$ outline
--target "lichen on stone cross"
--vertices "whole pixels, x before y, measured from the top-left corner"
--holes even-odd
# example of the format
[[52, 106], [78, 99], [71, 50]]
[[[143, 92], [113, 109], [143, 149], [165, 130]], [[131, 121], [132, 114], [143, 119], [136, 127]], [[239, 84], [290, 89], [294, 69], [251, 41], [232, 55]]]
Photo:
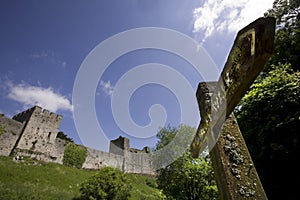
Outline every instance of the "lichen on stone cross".
[[241, 133], [232, 111], [258, 75], [271, 55], [274, 47], [275, 18], [260, 18], [248, 25], [239, 32], [236, 38], [218, 82], [212, 92], [208, 87], [209, 84], [204, 83], [200, 83], [197, 92], [197, 98], [201, 115], [201, 121], [194, 139], [191, 145], [191, 152], [193, 157], [197, 157], [206, 144], [208, 145], [212, 162], [221, 199], [231, 200], [236, 199], [267, 199], [266, 195], [264, 191]]

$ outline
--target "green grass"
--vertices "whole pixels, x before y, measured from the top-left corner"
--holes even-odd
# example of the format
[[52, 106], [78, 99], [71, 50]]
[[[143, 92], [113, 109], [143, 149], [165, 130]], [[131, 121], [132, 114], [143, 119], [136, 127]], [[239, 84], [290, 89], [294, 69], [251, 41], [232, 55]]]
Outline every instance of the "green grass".
[[10, 157], [0, 157], [0, 199], [71, 199], [74, 197], [79, 196], [79, 191], [80, 183], [96, 172], [93, 171], [86, 171], [52, 163], [46, 164], [40, 162], [29, 160], [18, 163], [13, 162]]
[[149, 177], [133, 174], [127, 174], [128, 180], [129, 178], [131, 185], [132, 183], [131, 197], [128, 199], [133, 200], [158, 200], [163, 199], [164, 195], [162, 194], [160, 190], [157, 189], [157, 185], [155, 179]]
[[[89, 177], [95, 174], [98, 171], [89, 171], [68, 167], [62, 165], [51, 163], [46, 164], [41, 162], [34, 161], [29, 159], [19, 163], [13, 162], [10, 157], [4, 157], [0, 156], [0, 200], [17, 200], [22, 199], [26, 200], [29, 199], [33, 200], [37, 199], [50, 200], [58, 199], [60, 200], [77, 198], [80, 194], [79, 189], [81, 183]], [[153, 178], [132, 174], [127, 174], [131, 184], [132, 188], [130, 200], [146, 200], [162, 199], [161, 192], [156, 187], [156, 183]]]

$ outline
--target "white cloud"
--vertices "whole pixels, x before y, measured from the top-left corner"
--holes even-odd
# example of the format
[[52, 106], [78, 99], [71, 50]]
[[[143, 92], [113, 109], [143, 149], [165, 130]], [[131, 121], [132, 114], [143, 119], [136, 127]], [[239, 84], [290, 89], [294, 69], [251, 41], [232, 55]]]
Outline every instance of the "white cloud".
[[99, 85], [101, 90], [107, 95], [111, 96], [113, 93], [114, 87], [110, 82], [110, 81], [105, 82], [105, 81], [100, 80], [100, 85]]
[[274, 0], [217, 0], [205, 0], [202, 6], [194, 10], [194, 31], [201, 39], [203, 43], [208, 37], [212, 36], [215, 32], [221, 33], [225, 33], [236, 32], [256, 19], [263, 16], [266, 11], [271, 8]]
[[9, 91], [8, 98], [9, 98], [16, 101], [21, 103], [26, 107], [31, 106], [38, 105], [53, 112], [55, 112], [58, 110], [67, 110], [72, 111], [72, 106], [69, 100], [64, 96], [60, 94], [55, 92], [51, 87], [47, 88], [32, 86], [23, 83], [23, 84], [14, 85], [10, 83], [9, 86]]

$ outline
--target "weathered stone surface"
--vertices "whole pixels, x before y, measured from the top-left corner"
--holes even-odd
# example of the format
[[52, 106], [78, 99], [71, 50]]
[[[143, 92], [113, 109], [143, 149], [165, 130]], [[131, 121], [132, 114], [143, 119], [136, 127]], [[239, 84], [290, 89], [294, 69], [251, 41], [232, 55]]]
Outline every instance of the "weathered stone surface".
[[[211, 118], [212, 118], [212, 106], [211, 97], [216, 89], [217, 85], [217, 82], [203, 82], [199, 83], [198, 88], [196, 94], [197, 100], [198, 102], [201, 119], [200, 123], [197, 130], [196, 134], [191, 145], [191, 155], [195, 158], [199, 157], [199, 153], [203, 151], [206, 146], [210, 143], [211, 146], [213, 146], [218, 138], [219, 131], [218, 130], [214, 132], [210, 131], [209, 132], [209, 128], [213, 126]], [[221, 117], [219, 115], [219, 121], [225, 121], [225, 116]], [[207, 134], [212, 134], [210, 137], [207, 137]], [[211, 140], [208, 142], [208, 138]], [[216, 112], [219, 113], [223, 113], [221, 112]], [[221, 95], [225, 95], [224, 93]]]
[[220, 192], [222, 199], [230, 200], [231, 199], [267, 199], [266, 195], [264, 191], [252, 160], [244, 140], [240, 131], [236, 119], [232, 113], [226, 120], [223, 127], [219, 138], [216, 144], [211, 151], [210, 154], [216, 178], [219, 192]]
[[12, 119], [25, 123], [24, 127], [20, 136], [18, 139], [17, 144], [13, 151], [12, 150], [11, 155], [16, 154], [25, 156], [32, 155], [29, 157], [33, 157], [38, 159], [42, 159], [48, 162], [52, 161], [55, 162], [60, 162], [56, 159], [61, 158], [61, 152], [57, 150], [56, 139], [59, 127], [62, 120], [62, 116], [54, 113], [49, 112], [48, 110], [43, 110], [40, 106], [36, 106], [16, 115]]
[[130, 151], [130, 147], [129, 140], [128, 138], [122, 137], [120, 135], [120, 137], [116, 139], [111, 141], [110, 143], [110, 147], [109, 152], [120, 155], [124, 156], [124, 152], [126, 151]]
[[234, 108], [260, 72], [271, 55], [273, 51], [273, 46], [275, 30], [275, 18], [260, 18], [239, 31], [219, 80], [217, 83], [200, 83], [196, 94], [201, 114], [201, 121], [195, 137], [191, 145], [191, 152], [194, 157], [198, 157], [200, 152], [204, 145], [208, 145], [210, 152], [218, 186], [220, 193], [221, 199], [231, 200], [232, 199], [267, 199], [266, 195], [261, 184], [253, 163], [236, 121], [232, 113]]
[[[275, 19], [270, 17], [266, 18], [260, 18], [239, 31], [218, 82], [213, 85], [213, 92], [211, 92], [209, 87], [205, 86], [210, 93], [211, 98], [210, 105], [205, 108], [209, 110], [209, 112], [204, 112], [201, 116], [201, 121], [200, 126], [206, 129], [210, 128], [215, 131], [214, 135], [217, 135], [221, 127], [223, 122], [229, 115], [260, 72], [271, 55], [273, 50], [275, 29]], [[207, 130], [204, 131], [200, 128], [198, 128], [196, 136], [191, 145], [191, 152], [194, 157], [198, 157], [201, 146], [206, 143], [206, 137]], [[198, 101], [200, 93], [208, 93], [206, 92], [201, 92], [197, 91], [197, 95]], [[201, 103], [199, 102], [199, 108], [203, 110]], [[202, 88], [201, 84], [205, 84], [200, 82], [199, 87]], [[204, 103], [206, 97], [202, 97]]]
[[256, 171], [252, 160], [237, 123], [233, 114], [227, 117], [221, 127], [219, 123], [214, 125], [218, 128], [214, 130], [209, 127], [211, 118], [210, 119], [211, 105], [211, 98], [216, 87], [216, 83], [200, 83], [197, 92], [197, 97], [202, 118], [199, 127], [201, 128], [202, 134], [206, 134], [209, 147], [210, 151], [210, 155], [212, 162], [221, 199], [227, 200], [242, 199], [267, 199], [266, 195], [261, 184], [259, 177]]
[[124, 169], [124, 171], [130, 173], [147, 174], [154, 175], [155, 173], [152, 166], [150, 154], [149, 153], [139, 152], [132, 152], [129, 151], [125, 152]]
[[97, 150], [89, 148], [87, 148], [88, 155], [87, 156], [85, 163], [83, 164], [83, 168], [86, 169], [99, 169], [103, 167], [108, 166], [113, 167], [118, 169], [123, 170], [124, 160], [124, 156], [112, 153], [104, 152]]
[[224, 85], [226, 93], [226, 117], [229, 116], [235, 107], [248, 89], [262, 70], [273, 52], [274, 46], [275, 24], [275, 19], [271, 17], [266, 18], [260, 18], [250, 24], [238, 32], [238, 33], [225, 65], [220, 77], [219, 84], [222, 82]]
[[[63, 163], [63, 156], [67, 141], [56, 138], [62, 118], [62, 116], [51, 113], [47, 110], [44, 110], [40, 107], [36, 106], [14, 116], [13, 119], [8, 118], [3, 115], [0, 115], [0, 125], [6, 128], [5, 129], [4, 133], [0, 135], [0, 155], [9, 156], [14, 156], [19, 157], [24, 156], [47, 162]], [[130, 148], [130, 142], [128, 138], [120, 137], [110, 142], [110, 153], [88, 148], [87, 149], [87, 156], [82, 168], [87, 169], [100, 169], [101, 167], [108, 166], [114, 167], [129, 173], [147, 174], [152, 175], [155, 173], [150, 161], [150, 152], [148, 146], [141, 150]]]
[[2, 135], [0, 135], [0, 155], [7, 156], [9, 156], [15, 145], [19, 137], [22, 130], [24, 124], [20, 122], [6, 117], [7, 116], [1, 115], [0, 118], [0, 124], [4, 129], [4, 131]]

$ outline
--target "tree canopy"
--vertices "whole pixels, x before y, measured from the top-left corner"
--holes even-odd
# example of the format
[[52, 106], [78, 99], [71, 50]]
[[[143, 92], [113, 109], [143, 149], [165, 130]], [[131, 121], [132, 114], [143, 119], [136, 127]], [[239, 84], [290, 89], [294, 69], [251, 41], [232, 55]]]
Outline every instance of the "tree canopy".
[[103, 167], [98, 173], [91, 177], [82, 184], [80, 189], [81, 195], [79, 199], [86, 200], [127, 200], [130, 196], [131, 186], [128, 181], [124, 173], [117, 169], [116, 169], [109, 167]]
[[277, 21], [277, 26], [275, 38], [275, 49], [273, 55], [260, 75], [244, 97], [235, 111], [240, 128], [243, 134], [263, 185], [269, 199], [289, 199], [298, 195], [296, 185], [290, 183], [290, 179], [295, 176], [299, 168], [299, 164], [297, 164], [297, 155], [299, 151], [300, 91], [300, 75], [299, 71], [300, 57], [300, 24], [299, 20], [300, 0], [275, 0], [273, 8], [266, 13], [266, 15], [275, 17]]
[[73, 143], [68, 143], [66, 146], [64, 153], [63, 160], [63, 164], [67, 166], [74, 167], [78, 168], [78, 169], [82, 168], [84, 162], [85, 162], [87, 155], [87, 151], [86, 147], [77, 145]]
[[[190, 154], [190, 152], [187, 148], [187, 151], [179, 158], [171, 164], [157, 171], [158, 175], [157, 180], [159, 190], [162, 189], [163, 193], [168, 197], [166, 198], [171, 200], [184, 199], [195, 200], [201, 199], [206, 200], [204, 199], [210, 200], [217, 199], [218, 196], [216, 183], [214, 177], [214, 173], [210, 161], [208, 157], [204, 158], [193, 159]], [[169, 126], [161, 129], [157, 135], [159, 141], [156, 146], [156, 151], [164, 147], [170, 143], [180, 131], [182, 129], [192, 131], [196, 130], [192, 128], [187, 126], [182, 126], [177, 128]]]
[[264, 14], [267, 16], [271, 16], [276, 18], [277, 28], [275, 39], [275, 48], [273, 57], [270, 60], [265, 70], [266, 71], [273, 69], [280, 63], [285, 64], [291, 64], [291, 68], [295, 71], [299, 71], [300, 49], [300, 14], [299, 16], [300, 10], [300, 0], [275, 0], [273, 4], [273, 8], [269, 10]]

